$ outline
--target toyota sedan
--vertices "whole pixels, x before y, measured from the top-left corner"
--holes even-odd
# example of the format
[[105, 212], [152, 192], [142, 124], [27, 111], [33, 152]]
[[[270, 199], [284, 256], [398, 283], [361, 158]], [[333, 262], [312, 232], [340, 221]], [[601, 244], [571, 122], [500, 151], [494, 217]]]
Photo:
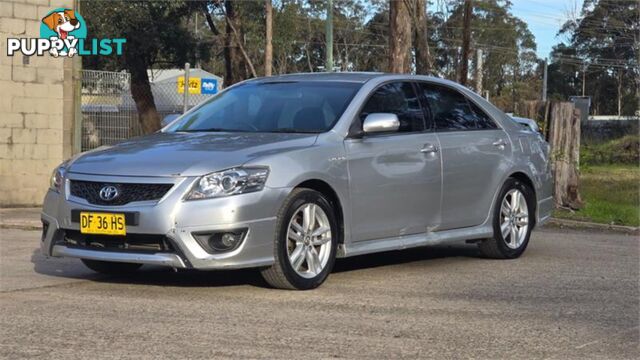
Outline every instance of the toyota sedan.
[[486, 258], [517, 259], [526, 249], [533, 228], [549, 218], [553, 202], [547, 143], [534, 131], [519, 124], [471, 90], [452, 82], [425, 76], [362, 73], [285, 75], [245, 81], [229, 88], [187, 112], [156, 133], [78, 155], [55, 168], [42, 211], [43, 232], [41, 247], [46, 256], [79, 258], [92, 270], [104, 273], [128, 273], [147, 263], [181, 269], [212, 269], [257, 268], [271, 286], [286, 289], [312, 289], [322, 284], [330, 273], [336, 259], [370, 253], [457, 242], [475, 243]]

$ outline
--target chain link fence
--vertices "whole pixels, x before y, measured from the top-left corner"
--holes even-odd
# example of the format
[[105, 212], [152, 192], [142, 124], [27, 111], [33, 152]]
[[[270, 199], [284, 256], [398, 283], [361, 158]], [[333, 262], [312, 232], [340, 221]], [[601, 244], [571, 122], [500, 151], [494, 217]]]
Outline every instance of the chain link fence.
[[82, 151], [90, 150], [103, 145], [109, 145], [124, 139], [130, 138], [140, 131], [137, 127], [137, 113], [134, 106], [133, 108], [123, 106], [123, 97], [130, 93], [130, 77], [128, 73], [87, 70], [82, 70], [81, 110], [82, 114]]
[[[130, 91], [130, 74], [123, 72], [114, 72], [90, 70], [82, 70], [82, 79], [81, 107], [82, 117], [82, 151], [94, 149], [100, 146], [113, 144], [129, 138], [141, 135], [142, 133], [135, 102]], [[178, 91], [178, 83], [183, 73], [178, 70], [167, 70], [164, 77], [156, 81], [152, 78], [151, 88], [154, 102], [161, 119], [180, 114], [183, 110], [184, 94]], [[216, 82], [215, 92], [208, 94], [196, 94], [190, 93], [188, 97], [188, 109], [207, 99], [218, 91], [220, 82]], [[196, 73], [195, 76], [209, 76]]]

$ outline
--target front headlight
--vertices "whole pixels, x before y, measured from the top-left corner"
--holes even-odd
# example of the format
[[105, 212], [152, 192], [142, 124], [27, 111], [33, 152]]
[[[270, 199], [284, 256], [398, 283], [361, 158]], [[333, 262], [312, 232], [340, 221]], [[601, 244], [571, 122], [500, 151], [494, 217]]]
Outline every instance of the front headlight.
[[262, 190], [269, 174], [269, 169], [266, 167], [238, 167], [205, 175], [198, 179], [185, 198], [185, 200], [194, 200], [221, 197], [258, 191]]
[[50, 189], [56, 192], [61, 193], [63, 189], [64, 183], [64, 177], [66, 170], [66, 169], [63, 164], [55, 168], [51, 176], [50, 183]]

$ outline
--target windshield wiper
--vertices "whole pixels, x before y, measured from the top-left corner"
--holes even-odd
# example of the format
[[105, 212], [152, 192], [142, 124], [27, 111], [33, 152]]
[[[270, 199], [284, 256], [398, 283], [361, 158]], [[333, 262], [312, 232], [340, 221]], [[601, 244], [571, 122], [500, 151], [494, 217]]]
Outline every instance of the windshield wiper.
[[264, 132], [275, 133], [312, 133], [316, 134], [321, 132], [321, 130], [310, 130], [291, 128], [280, 128], [276, 129], [270, 130]]

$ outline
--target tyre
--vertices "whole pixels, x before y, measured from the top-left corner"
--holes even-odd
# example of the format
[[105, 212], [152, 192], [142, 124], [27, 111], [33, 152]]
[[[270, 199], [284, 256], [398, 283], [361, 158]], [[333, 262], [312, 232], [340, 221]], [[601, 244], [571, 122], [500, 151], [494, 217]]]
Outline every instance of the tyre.
[[482, 254], [486, 257], [500, 259], [511, 259], [519, 257], [525, 250], [528, 244], [531, 232], [535, 219], [535, 197], [532, 189], [521, 181], [510, 177], [503, 186], [498, 196], [494, 207], [493, 222], [494, 236], [479, 243], [479, 248]]
[[271, 286], [281, 289], [304, 290], [316, 288], [324, 282], [334, 266], [337, 246], [338, 228], [334, 210], [330, 203], [321, 193], [314, 190], [303, 188], [293, 190], [287, 198], [278, 213], [274, 243], [274, 265], [261, 270], [261, 275]]
[[130, 273], [134, 272], [140, 268], [143, 264], [129, 263], [115, 262], [101, 261], [85, 259], [81, 259], [85, 266], [94, 271], [99, 273], [113, 275], [121, 275]]

